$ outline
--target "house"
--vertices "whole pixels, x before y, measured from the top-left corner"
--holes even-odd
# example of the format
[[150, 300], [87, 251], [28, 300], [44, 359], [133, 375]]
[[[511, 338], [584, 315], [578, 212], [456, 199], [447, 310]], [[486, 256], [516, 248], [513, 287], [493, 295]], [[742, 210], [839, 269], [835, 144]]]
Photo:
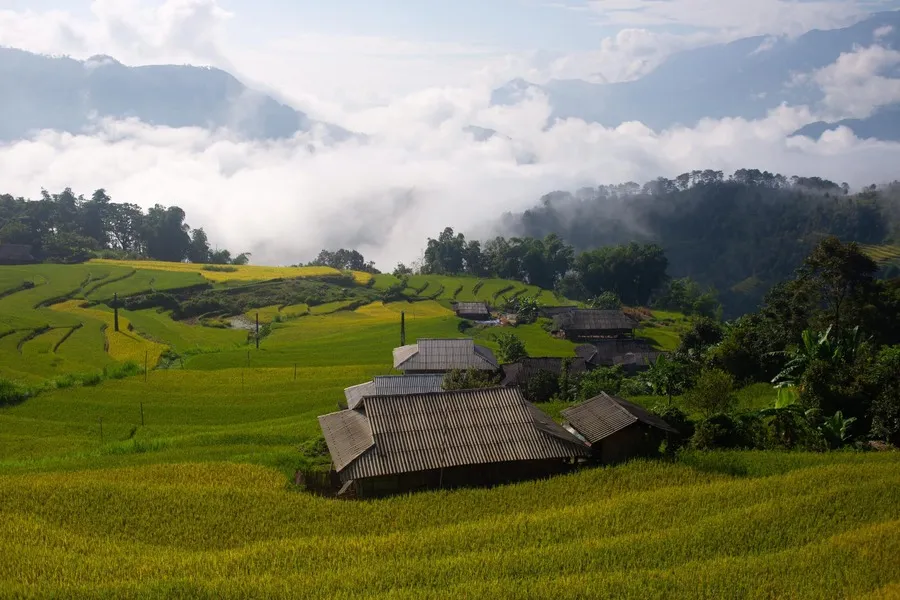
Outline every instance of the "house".
[[[509, 387], [515, 386], [525, 387], [530, 380], [539, 373], [547, 372], [558, 378], [562, 373], [563, 361], [567, 359], [555, 357], [528, 357], [501, 367], [503, 374], [501, 385]], [[573, 375], [579, 375], [587, 372], [587, 366], [585, 360], [579, 357], [569, 358], [569, 373]]]
[[551, 319], [559, 315], [571, 312], [578, 309], [578, 306], [572, 305], [567, 306], [541, 306], [539, 309], [539, 315], [542, 317]]
[[393, 350], [393, 367], [406, 374], [427, 373], [445, 373], [455, 369], [466, 370], [471, 369], [493, 371], [499, 370], [498, 362], [491, 350], [475, 344], [470, 337], [460, 339], [421, 339], [415, 344], [398, 347]]
[[561, 414], [564, 420], [564, 427], [591, 446], [594, 458], [604, 464], [618, 463], [636, 457], [653, 455], [657, 452], [661, 442], [667, 434], [678, 432], [659, 417], [650, 413], [644, 408], [620, 398], [603, 393], [583, 403], [564, 410]]
[[364, 397], [373, 396], [416, 394], [443, 391], [444, 374], [417, 374], [413, 375], [389, 376], [377, 376], [372, 381], [345, 388], [344, 392], [348, 409], [352, 409], [357, 407]]
[[578, 309], [557, 315], [553, 319], [553, 332], [560, 332], [568, 339], [632, 337], [637, 326], [637, 322], [624, 314], [621, 310]]
[[642, 351], [640, 352], [630, 352], [617, 356], [613, 358], [613, 365], [622, 366], [626, 373], [631, 374], [647, 370], [655, 363], [659, 356], [665, 354], [657, 351]]
[[30, 245], [18, 244], [0, 244], [0, 265], [14, 265], [29, 264], [37, 262], [32, 255], [32, 248]]
[[518, 388], [494, 388], [385, 396], [365, 396], [356, 408], [319, 416], [319, 422], [332, 459], [333, 469], [342, 485], [338, 495], [368, 497], [422, 489], [496, 484], [549, 476], [570, 470], [577, 461], [590, 457], [590, 450], [586, 444], [524, 399]]
[[487, 304], [483, 302], [457, 302], [454, 306], [455, 313], [459, 318], [477, 321], [489, 320], [491, 315]]

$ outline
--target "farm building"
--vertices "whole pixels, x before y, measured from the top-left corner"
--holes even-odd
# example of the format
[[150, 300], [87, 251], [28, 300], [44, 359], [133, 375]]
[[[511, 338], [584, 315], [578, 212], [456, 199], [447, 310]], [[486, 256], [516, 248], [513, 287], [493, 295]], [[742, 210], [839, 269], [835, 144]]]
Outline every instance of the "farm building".
[[571, 312], [579, 308], [573, 304], [568, 306], [541, 306], [539, 309], [539, 316], [547, 318], [553, 318], [559, 315]]
[[657, 351], [647, 351], [645, 352], [630, 352], [614, 357], [613, 362], [614, 365], [622, 366], [625, 372], [631, 374], [647, 370], [655, 363], [659, 356], [665, 354]]
[[499, 367], [497, 360], [490, 349], [475, 344], [472, 338], [460, 339], [421, 339], [415, 344], [398, 347], [393, 350], [393, 367], [406, 374], [427, 373], [443, 373], [456, 369], [466, 370], [470, 369], [496, 371]]
[[14, 265], [29, 264], [37, 262], [32, 255], [32, 248], [30, 245], [18, 244], [0, 244], [0, 265]]
[[603, 338], [632, 337], [638, 323], [619, 310], [578, 309], [557, 315], [553, 319], [553, 330], [564, 334], [567, 339]]
[[459, 302], [454, 305], [455, 314], [460, 318], [478, 321], [486, 320], [490, 319], [490, 312], [486, 303], [480, 302]]
[[577, 346], [574, 353], [585, 360], [589, 368], [601, 366], [611, 366], [621, 363], [621, 358], [629, 354], [639, 354], [653, 352], [651, 345], [645, 340], [630, 338], [595, 339], [592, 343]]
[[411, 394], [418, 394], [443, 391], [444, 374], [416, 374], [414, 375], [388, 376], [377, 376], [371, 381], [346, 388], [344, 392], [348, 408], [352, 409], [357, 407], [364, 397], [371, 396], [377, 396]]
[[[557, 377], [562, 374], [563, 358], [553, 357], [528, 357], [501, 367], [503, 374], [501, 385], [509, 387], [515, 386], [522, 387], [530, 380], [540, 372], [548, 372]], [[574, 375], [586, 373], [587, 369], [586, 361], [579, 357], [569, 358], [569, 373]]]
[[569, 470], [577, 460], [590, 457], [590, 450], [586, 444], [524, 399], [517, 388], [495, 388], [388, 396], [364, 397], [357, 407], [318, 417], [333, 463], [333, 467], [342, 485], [339, 495], [369, 497], [422, 489], [496, 484], [548, 476]]
[[653, 455], [657, 452], [660, 444], [667, 433], [679, 433], [662, 419], [650, 413], [644, 408], [620, 398], [603, 393], [585, 402], [562, 411], [565, 428], [590, 444], [594, 458], [605, 464], [617, 463], [636, 457]]

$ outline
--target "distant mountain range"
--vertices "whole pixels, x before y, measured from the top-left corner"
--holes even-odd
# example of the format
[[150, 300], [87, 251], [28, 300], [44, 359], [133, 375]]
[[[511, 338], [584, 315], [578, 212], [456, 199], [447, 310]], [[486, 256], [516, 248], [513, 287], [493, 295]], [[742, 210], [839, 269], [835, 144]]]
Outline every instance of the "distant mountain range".
[[[634, 81], [606, 84], [593, 83], [582, 80], [554, 80], [540, 86], [518, 78], [493, 91], [492, 103], [496, 105], [516, 104], [530, 90], [539, 90], [547, 95], [553, 110], [551, 118], [577, 118], [611, 127], [630, 121], [639, 121], [658, 131], [678, 124], [692, 126], [704, 118], [741, 117], [751, 119], [761, 118], [781, 104], [814, 106], [824, 98], [821, 89], [813, 85], [791, 85], [795, 74], [809, 73], [834, 63], [842, 53], [877, 43], [887, 47], [900, 48], [900, 10], [876, 14], [850, 27], [832, 30], [814, 30], [794, 39], [763, 37], [750, 37], [726, 44], [703, 47], [675, 54], [652, 72]], [[900, 106], [889, 106], [864, 119], [853, 119], [836, 123], [815, 123], [801, 129], [798, 134], [814, 136], [843, 124], [862, 137], [900, 140]]]
[[285, 138], [320, 126], [327, 140], [340, 141], [352, 135], [340, 127], [312, 120], [305, 114], [261, 92], [250, 89], [229, 73], [215, 68], [169, 65], [128, 67], [108, 56], [95, 56], [85, 61], [64, 57], [50, 57], [10, 48], [0, 49], [0, 141], [21, 139], [40, 129], [50, 129], [74, 133], [88, 131], [97, 118], [136, 118], [149, 124], [174, 127], [194, 126], [211, 129], [226, 127], [249, 139], [270, 139]]

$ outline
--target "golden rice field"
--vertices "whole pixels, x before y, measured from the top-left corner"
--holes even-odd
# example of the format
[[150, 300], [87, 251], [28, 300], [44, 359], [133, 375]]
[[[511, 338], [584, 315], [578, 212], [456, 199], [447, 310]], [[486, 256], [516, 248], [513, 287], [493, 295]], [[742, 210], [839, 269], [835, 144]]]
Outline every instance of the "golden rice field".
[[890, 262], [900, 260], [900, 245], [862, 245], [861, 248], [869, 257], [879, 263]]
[[[328, 267], [283, 267], [252, 265], [246, 265], [234, 266], [235, 271], [211, 271], [203, 269], [203, 264], [143, 260], [135, 261], [125, 260], [95, 259], [88, 262], [92, 264], [101, 264], [143, 269], [192, 273], [196, 273], [213, 282], [238, 281], [259, 281], [283, 278], [311, 277], [340, 274], [338, 270]], [[372, 279], [372, 275], [364, 272], [353, 272], [354, 279], [363, 286]]]

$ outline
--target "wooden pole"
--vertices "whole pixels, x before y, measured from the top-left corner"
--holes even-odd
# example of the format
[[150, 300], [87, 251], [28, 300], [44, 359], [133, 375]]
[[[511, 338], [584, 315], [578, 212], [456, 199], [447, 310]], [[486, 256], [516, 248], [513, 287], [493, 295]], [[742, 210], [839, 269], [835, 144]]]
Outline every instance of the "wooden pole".
[[403, 346], [405, 345], [406, 334], [405, 331], [405, 312], [401, 312], [401, 317], [400, 340], [400, 345]]
[[259, 347], [260, 340], [259, 333], [259, 315], [257, 311], [256, 316], [256, 348], [258, 351]]
[[117, 293], [114, 293], [114, 302], [113, 300], [114, 308], [114, 331], [119, 333], [119, 327], [118, 306]]
[[141, 426], [143, 427], [145, 423], [144, 418], [143, 404], [141, 401], [140, 406], [141, 422]]

